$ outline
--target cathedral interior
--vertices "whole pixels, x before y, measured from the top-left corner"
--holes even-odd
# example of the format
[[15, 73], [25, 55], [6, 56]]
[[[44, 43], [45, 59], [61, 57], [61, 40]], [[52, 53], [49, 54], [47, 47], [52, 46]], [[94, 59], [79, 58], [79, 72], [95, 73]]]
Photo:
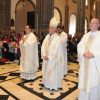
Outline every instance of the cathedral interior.
[[[78, 79], [79, 65], [77, 59], [77, 45], [79, 42], [82, 36], [89, 31], [89, 24], [90, 20], [94, 17], [98, 18], [100, 21], [100, 7], [99, 9], [100, 4], [100, 0], [0, 0], [0, 100], [77, 100], [79, 92], [78, 87]], [[68, 62], [66, 66], [68, 67], [68, 75], [63, 79], [62, 86], [62, 90], [55, 91], [51, 91], [41, 86], [42, 76], [41, 67], [42, 63], [41, 56], [41, 50], [40, 50], [44, 37], [48, 31], [50, 19], [54, 16], [64, 28], [64, 31], [67, 33], [68, 37], [68, 44], [67, 48], [68, 56]], [[14, 56], [17, 54], [11, 55], [10, 55], [9, 59], [3, 59], [1, 50], [2, 48], [2, 43], [3, 39], [6, 40], [13, 37], [18, 42], [20, 36], [24, 30], [25, 25], [30, 25], [32, 26], [32, 30], [35, 34], [38, 40], [39, 46], [38, 45], [40, 67], [39, 68], [36, 79], [32, 81], [25, 81], [20, 79], [19, 62], [19, 56]]]

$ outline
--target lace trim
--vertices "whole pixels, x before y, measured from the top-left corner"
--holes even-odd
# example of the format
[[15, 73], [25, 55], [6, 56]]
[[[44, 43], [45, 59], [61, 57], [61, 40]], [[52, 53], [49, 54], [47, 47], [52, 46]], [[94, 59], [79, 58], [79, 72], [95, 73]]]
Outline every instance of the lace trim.
[[29, 73], [21, 72], [20, 76], [22, 79], [31, 80], [35, 79], [36, 77], [36, 72], [34, 73]]

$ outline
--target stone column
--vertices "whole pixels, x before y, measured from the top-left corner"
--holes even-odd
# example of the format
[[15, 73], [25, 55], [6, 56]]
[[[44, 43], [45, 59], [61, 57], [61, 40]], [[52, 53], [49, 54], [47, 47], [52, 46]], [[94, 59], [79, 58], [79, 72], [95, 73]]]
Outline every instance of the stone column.
[[69, 31], [69, 4], [68, 6], [69, 0], [66, 0], [65, 13], [65, 24], [64, 27], [65, 25], [64, 30], [67, 34]]
[[69, 24], [68, 26], [69, 20], [68, 18], [69, 14], [69, 6], [67, 4], [65, 7], [65, 28], [64, 29], [67, 34], [69, 31]]
[[10, 12], [11, 0], [0, 0], [0, 32], [5, 34], [8, 33], [9, 33], [10, 29]]
[[76, 34], [84, 34], [85, 20], [85, 0], [77, 0], [77, 14], [76, 18], [77, 16], [76, 21]]
[[47, 29], [49, 26], [50, 19], [53, 17], [54, 7], [54, 0], [37, 0], [37, 7], [38, 21], [38, 28], [41, 29]]
[[100, 1], [98, 0], [96, 3], [96, 17], [99, 18], [100, 21]]

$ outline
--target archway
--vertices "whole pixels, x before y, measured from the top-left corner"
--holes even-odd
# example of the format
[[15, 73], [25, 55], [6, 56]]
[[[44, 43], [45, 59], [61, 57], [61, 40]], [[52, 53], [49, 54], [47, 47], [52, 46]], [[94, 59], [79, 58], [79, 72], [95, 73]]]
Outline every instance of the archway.
[[58, 21], [62, 26], [62, 15], [60, 9], [56, 7], [54, 7], [54, 16]]
[[69, 27], [69, 35], [72, 35], [72, 38], [75, 34], [76, 30], [76, 15], [75, 14], [71, 14], [70, 18]]
[[24, 29], [25, 25], [30, 24], [32, 27], [33, 25], [33, 29], [35, 25], [35, 6], [33, 2], [29, 0], [19, 0], [16, 5], [15, 12], [15, 19], [16, 23], [15, 21], [15, 27], [16, 33], [19, 33]]

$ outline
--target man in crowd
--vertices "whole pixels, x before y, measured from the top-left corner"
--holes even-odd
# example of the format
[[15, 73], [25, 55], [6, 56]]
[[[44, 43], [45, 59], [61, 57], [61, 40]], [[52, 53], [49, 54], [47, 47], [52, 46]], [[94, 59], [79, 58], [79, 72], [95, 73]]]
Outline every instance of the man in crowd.
[[63, 53], [62, 43], [61, 40], [56, 31], [57, 31], [57, 27], [58, 23], [55, 17], [53, 17], [50, 22], [49, 29], [49, 33], [45, 38], [42, 45], [42, 50], [41, 48], [43, 63], [42, 68], [43, 74], [43, 78], [42, 82], [45, 87], [51, 89], [49, 90], [54, 90], [61, 89], [62, 85], [62, 80], [64, 76], [63, 68], [64, 64], [64, 60]]
[[36, 77], [36, 73], [38, 69], [39, 65], [38, 54], [38, 45], [37, 40], [35, 35], [33, 34], [32, 29], [30, 25], [27, 25], [25, 28], [26, 35], [23, 35], [25, 36], [21, 39], [20, 44], [21, 57], [20, 58], [20, 67], [21, 75], [20, 75], [22, 79], [31, 80], [35, 79]]
[[98, 19], [97, 18], [93, 18], [90, 23], [90, 29], [91, 31], [84, 35], [78, 45], [78, 58], [80, 67], [79, 74], [79, 84], [78, 88], [80, 89], [79, 100], [100, 100], [100, 31], [98, 31], [98, 29], [100, 25], [100, 23]]

